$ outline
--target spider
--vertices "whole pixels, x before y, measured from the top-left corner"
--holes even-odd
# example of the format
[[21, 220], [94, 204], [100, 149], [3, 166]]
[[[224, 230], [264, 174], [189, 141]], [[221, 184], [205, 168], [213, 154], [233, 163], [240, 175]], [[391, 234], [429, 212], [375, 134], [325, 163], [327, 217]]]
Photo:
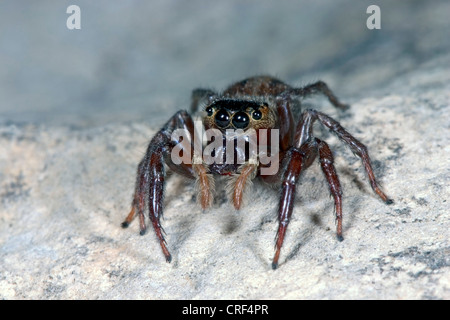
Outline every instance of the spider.
[[[196, 180], [198, 188], [198, 201], [204, 211], [211, 206], [213, 201], [214, 176], [232, 176], [230, 199], [237, 211], [241, 208], [245, 187], [253, 179], [257, 177], [270, 184], [280, 186], [280, 198], [278, 208], [278, 228], [275, 240], [275, 252], [272, 262], [272, 268], [277, 269], [281, 249], [293, 210], [297, 185], [301, 172], [306, 170], [317, 157], [334, 200], [337, 239], [342, 242], [342, 190], [333, 162], [333, 155], [327, 143], [313, 135], [313, 122], [318, 121], [332, 132], [352, 150], [362, 161], [373, 191], [387, 204], [394, 203], [381, 190], [375, 178], [366, 146], [350, 134], [335, 120], [323, 113], [310, 108], [300, 113], [298, 119], [294, 120], [295, 111], [300, 109], [300, 100], [311, 95], [322, 94], [338, 109], [345, 110], [350, 106], [341, 103], [325, 83], [321, 81], [299, 88], [295, 88], [271, 76], [256, 76], [234, 83], [221, 93], [206, 89], [195, 89], [192, 94], [191, 114], [200, 111], [203, 128], [217, 130], [223, 137], [223, 150], [235, 155], [244, 153], [244, 163], [238, 163], [231, 161], [207, 163], [201, 159], [195, 159], [195, 143], [192, 138], [195, 134], [194, 118], [185, 110], [176, 112], [150, 141], [145, 155], [138, 166], [135, 189], [130, 212], [121, 226], [126, 229], [137, 213], [139, 218], [140, 234], [145, 234], [146, 228], [144, 212], [147, 211], [167, 263], [172, 259], [168, 249], [161, 223], [166, 172], [166, 167], [183, 176]], [[251, 130], [277, 130], [279, 140], [271, 140], [268, 144], [269, 148], [277, 142], [278, 148], [270, 150], [277, 154], [276, 172], [264, 172], [265, 165], [258, 158], [254, 162], [249, 161], [248, 139], [244, 148], [225, 144], [226, 131], [239, 129], [245, 132]], [[174, 149], [183, 139], [174, 139], [173, 134], [178, 128], [187, 132], [185, 143], [182, 149], [193, 161], [176, 162], [171, 156]], [[258, 142], [262, 139], [260, 133], [257, 137]]]

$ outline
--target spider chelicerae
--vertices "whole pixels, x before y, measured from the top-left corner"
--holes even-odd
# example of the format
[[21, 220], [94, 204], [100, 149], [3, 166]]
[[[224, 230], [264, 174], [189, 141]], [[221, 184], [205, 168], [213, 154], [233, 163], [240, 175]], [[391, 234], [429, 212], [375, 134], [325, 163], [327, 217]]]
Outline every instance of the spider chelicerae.
[[[212, 131], [209, 137], [214, 136], [215, 148], [207, 148], [204, 143], [195, 141], [196, 125], [193, 117], [185, 110], [176, 112], [150, 141], [145, 155], [138, 166], [135, 189], [130, 212], [121, 226], [126, 228], [137, 214], [139, 218], [141, 236], [146, 232], [145, 214], [147, 210], [149, 217], [167, 262], [172, 260], [161, 226], [161, 218], [163, 211], [164, 187], [167, 167], [177, 173], [196, 181], [198, 188], [198, 201], [203, 210], [209, 208], [213, 201], [214, 176], [229, 176], [231, 180], [230, 198], [236, 210], [241, 209], [244, 191], [250, 180], [258, 177], [269, 184], [277, 184], [280, 189], [280, 197], [278, 209], [278, 227], [275, 243], [275, 254], [272, 261], [272, 268], [277, 269], [281, 249], [293, 210], [296, 188], [301, 172], [308, 168], [317, 157], [334, 200], [337, 228], [337, 239], [342, 242], [342, 193], [340, 183], [333, 162], [333, 155], [327, 143], [313, 135], [313, 123], [317, 121], [330, 130], [361, 159], [372, 189], [387, 205], [394, 202], [383, 193], [375, 179], [367, 149], [364, 145], [349, 133], [335, 120], [323, 113], [312, 109], [303, 110], [296, 121], [293, 115], [300, 107], [301, 99], [316, 94], [324, 94], [333, 106], [345, 110], [348, 106], [340, 102], [324, 82], [320, 81], [300, 88], [294, 88], [271, 76], [255, 76], [233, 84], [221, 93], [208, 89], [195, 89], [192, 95], [191, 114], [200, 111], [203, 130]], [[240, 137], [244, 137], [241, 144], [233, 142]], [[256, 153], [251, 151], [256, 144]], [[229, 135], [231, 131], [239, 134]]]

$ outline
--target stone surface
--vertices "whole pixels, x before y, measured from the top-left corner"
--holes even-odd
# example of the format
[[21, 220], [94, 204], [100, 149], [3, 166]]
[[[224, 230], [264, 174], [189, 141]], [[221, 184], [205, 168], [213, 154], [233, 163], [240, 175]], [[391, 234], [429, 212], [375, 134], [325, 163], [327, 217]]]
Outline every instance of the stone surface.
[[[450, 299], [450, 243], [449, 239], [450, 163], [450, 48], [447, 17], [450, 7], [448, 1], [394, 5], [380, 2], [383, 29], [370, 31], [365, 26], [367, 4], [342, 1], [314, 4], [290, 1], [278, 7], [268, 1], [257, 7], [249, 2], [228, 1], [215, 5], [194, 1], [182, 5], [175, 1], [153, 2], [140, 8], [134, 1], [113, 5], [98, 0], [95, 6], [79, 0], [83, 18], [80, 33], [65, 30], [66, 6], [44, 1], [33, 5], [34, 14], [28, 13], [15, 1], [4, 1], [0, 6], [0, 28], [10, 33], [0, 39], [0, 59], [5, 63], [0, 72], [0, 290], [1, 299]], [[274, 271], [270, 267], [277, 224], [278, 191], [256, 182], [242, 212], [234, 212], [219, 182], [214, 207], [203, 214], [195, 202], [195, 187], [174, 174], [167, 184], [163, 225], [174, 261], [166, 263], [152, 231], [140, 237], [136, 220], [127, 230], [119, 227], [129, 210], [137, 165], [152, 135], [175, 110], [188, 107], [191, 88], [202, 86], [222, 87], [245, 76], [269, 72], [297, 85], [320, 78], [327, 82], [342, 100], [353, 106], [346, 113], [338, 112], [321, 99], [306, 102], [338, 119], [344, 127], [368, 146], [376, 173], [386, 193], [396, 201], [391, 207], [384, 204], [372, 193], [359, 160], [333, 136], [318, 126], [315, 131], [331, 145], [344, 192], [344, 242], [336, 241], [333, 203], [318, 164], [304, 172], [278, 270]]]

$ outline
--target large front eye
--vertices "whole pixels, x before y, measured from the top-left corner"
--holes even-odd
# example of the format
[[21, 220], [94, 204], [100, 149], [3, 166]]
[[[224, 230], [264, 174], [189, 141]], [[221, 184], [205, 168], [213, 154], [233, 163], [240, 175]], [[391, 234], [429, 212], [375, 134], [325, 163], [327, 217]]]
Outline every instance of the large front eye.
[[215, 116], [215, 122], [218, 127], [224, 128], [228, 126], [230, 121], [230, 117], [227, 111], [223, 110], [221, 110], [217, 112]]
[[233, 117], [232, 124], [233, 122], [234, 127], [239, 129], [243, 129], [247, 127], [249, 123], [249, 119], [248, 115], [244, 112], [237, 112]]

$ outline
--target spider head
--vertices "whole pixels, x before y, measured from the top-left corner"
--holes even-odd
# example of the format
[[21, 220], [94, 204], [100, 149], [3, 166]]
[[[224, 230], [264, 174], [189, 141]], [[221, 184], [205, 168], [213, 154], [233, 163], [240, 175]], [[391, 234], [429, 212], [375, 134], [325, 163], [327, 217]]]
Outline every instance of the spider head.
[[256, 129], [273, 127], [272, 126], [274, 116], [267, 103], [263, 102], [263, 103], [247, 100], [220, 99], [214, 101], [205, 107], [205, 114], [204, 121], [207, 127], [216, 128], [222, 131], [229, 129], [241, 129], [245, 131], [250, 128]]

